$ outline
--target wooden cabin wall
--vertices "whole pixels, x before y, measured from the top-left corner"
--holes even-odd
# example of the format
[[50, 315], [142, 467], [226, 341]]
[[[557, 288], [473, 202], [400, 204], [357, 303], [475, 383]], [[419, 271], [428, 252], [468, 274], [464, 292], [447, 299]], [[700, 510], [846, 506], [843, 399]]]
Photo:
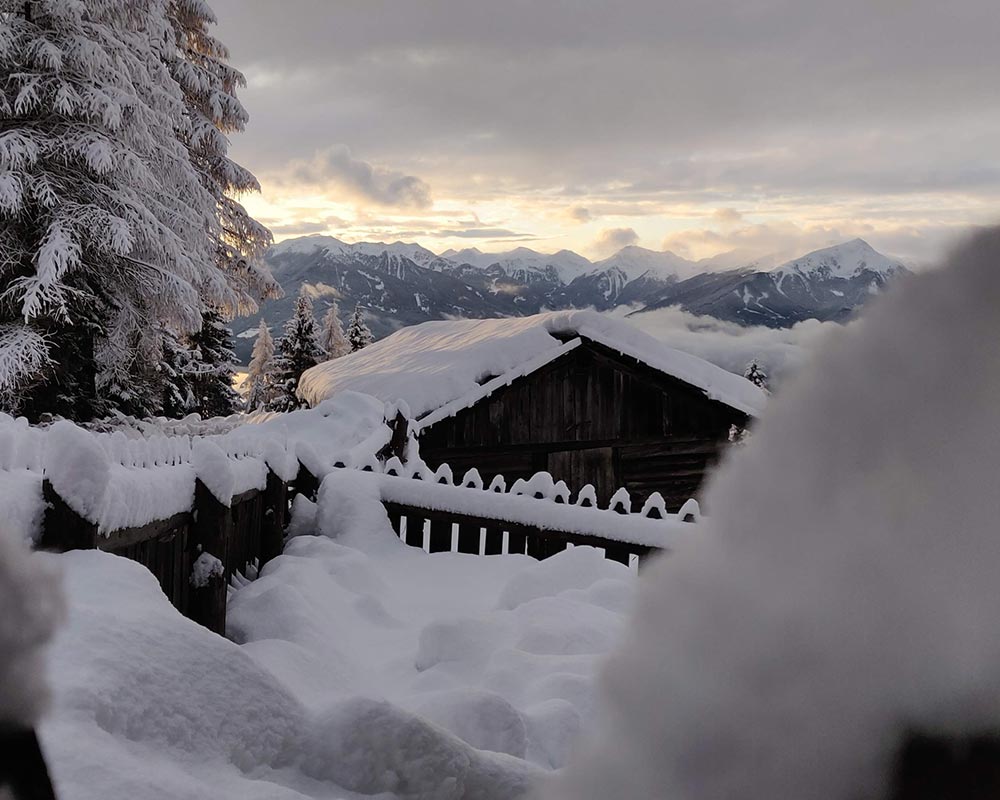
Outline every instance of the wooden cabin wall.
[[421, 433], [420, 453], [431, 467], [448, 462], [459, 477], [467, 468], [476, 467], [487, 482], [500, 473], [510, 482], [545, 469], [575, 490], [587, 483], [595, 484], [600, 502], [605, 504], [616, 489], [624, 485], [638, 504], [654, 491], [662, 492], [669, 508], [675, 510], [689, 497], [696, 496], [705, 474], [727, 440], [730, 424], [746, 425], [747, 416], [707, 397], [695, 388], [597, 344], [588, 341], [557, 360]]

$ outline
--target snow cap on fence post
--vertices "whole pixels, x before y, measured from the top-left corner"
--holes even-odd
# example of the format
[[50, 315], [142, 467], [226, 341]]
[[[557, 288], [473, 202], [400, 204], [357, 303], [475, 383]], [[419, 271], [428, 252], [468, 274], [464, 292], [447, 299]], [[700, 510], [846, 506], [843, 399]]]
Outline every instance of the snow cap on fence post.
[[384, 474], [391, 476], [398, 477], [404, 473], [404, 468], [400, 459], [396, 456], [392, 456], [385, 462], [384, 469]]
[[663, 496], [658, 492], [653, 492], [646, 500], [641, 510], [641, 516], [654, 519], [666, 519], [667, 515], [666, 505]]
[[597, 497], [596, 490], [593, 484], [587, 483], [579, 490], [575, 504], [582, 507], [596, 507], [597, 503]]
[[489, 485], [489, 491], [497, 493], [506, 493], [506, 481], [503, 475], [497, 474], [492, 480]]
[[443, 463], [439, 467], [434, 474], [435, 482], [439, 484], [443, 484], [453, 486], [454, 482], [453, 472], [449, 464]]
[[553, 489], [553, 494], [552, 498], [556, 504], [568, 504], [570, 500], [570, 490], [565, 481], [561, 480], [554, 484]]
[[696, 499], [691, 498], [684, 503], [678, 513], [681, 520], [685, 522], [699, 522], [702, 516], [700, 511], [700, 507]]
[[483, 480], [477, 468], [470, 468], [465, 474], [461, 482], [462, 487], [467, 488], [483, 489], [484, 485]]
[[90, 522], [97, 523], [105, 503], [110, 482], [111, 466], [109, 457], [91, 434], [69, 421], [59, 421], [48, 430], [45, 457], [45, 474], [52, 487], [73, 511]]
[[235, 488], [235, 477], [228, 458], [219, 446], [214, 442], [204, 438], [196, 438], [192, 450], [192, 463], [197, 477], [218, 501], [228, 508], [231, 504]]
[[609, 509], [623, 515], [631, 513], [631, 498], [626, 488], [622, 487], [615, 492], [612, 497], [609, 504]]

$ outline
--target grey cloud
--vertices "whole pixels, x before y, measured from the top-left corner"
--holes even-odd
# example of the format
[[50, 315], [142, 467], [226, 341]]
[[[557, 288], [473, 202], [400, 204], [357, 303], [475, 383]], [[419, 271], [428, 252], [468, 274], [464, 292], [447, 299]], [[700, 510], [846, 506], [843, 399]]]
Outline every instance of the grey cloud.
[[635, 230], [631, 228], [614, 228], [603, 230], [598, 237], [592, 244], [592, 248], [596, 253], [609, 255], [619, 250], [624, 247], [637, 244], [639, 240], [639, 238]]
[[332, 185], [340, 188], [353, 196], [379, 205], [420, 208], [429, 208], [432, 204], [430, 185], [418, 177], [368, 163], [353, 156], [349, 148], [341, 144], [317, 152], [311, 159], [294, 161], [282, 177], [283, 181], [315, 185]]
[[531, 234], [526, 234], [501, 228], [476, 228], [472, 229], [448, 231], [443, 230], [438, 232], [440, 236], [451, 236], [460, 238], [483, 239], [503, 239], [531, 237]]
[[335, 4], [322, 0], [299, 0], [291, 6], [258, 0], [214, 0], [221, 36], [252, 80], [243, 96], [253, 116], [247, 133], [235, 138], [235, 156], [260, 172], [282, 170], [291, 156], [305, 158], [328, 145], [330, 132], [406, 182], [358, 196], [376, 203], [402, 196], [417, 204], [429, 200], [428, 181], [440, 196], [488, 198], [562, 189], [568, 207], [586, 208], [597, 218], [600, 204], [640, 204], [659, 199], [726, 207], [752, 196], [756, 204], [841, 203], [844, 199], [898, 195], [947, 212], [951, 193], [974, 198], [984, 210], [1000, 203], [1000, 171], [996, 166], [995, 143], [1000, 136], [1000, 112], [995, 103], [995, 76], [1000, 70], [1000, 50], [994, 46], [1000, 7], [994, 0], [963, 0], [946, 8], [930, 0], [842, 0], [838, 2], [703, 0], [623, 0], [619, 3], [553, 0], [437, 0]]

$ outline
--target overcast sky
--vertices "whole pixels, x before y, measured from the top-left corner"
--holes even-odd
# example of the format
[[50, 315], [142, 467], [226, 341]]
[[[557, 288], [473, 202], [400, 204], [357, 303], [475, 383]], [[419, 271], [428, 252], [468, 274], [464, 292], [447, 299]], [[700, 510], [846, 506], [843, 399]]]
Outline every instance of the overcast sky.
[[448, 247], [573, 249], [593, 257], [630, 243], [700, 258], [735, 248], [757, 253], [804, 250], [860, 235], [882, 250], [917, 262], [930, 259], [960, 230], [1000, 219], [1000, 4], [995, 0], [618, 0], [283, 0], [211, 0], [219, 18], [218, 34], [250, 82], [241, 95], [252, 116], [247, 132], [234, 138], [234, 156], [260, 176], [265, 192], [247, 203], [282, 238], [320, 231], [356, 241], [408, 239], [440, 251]]

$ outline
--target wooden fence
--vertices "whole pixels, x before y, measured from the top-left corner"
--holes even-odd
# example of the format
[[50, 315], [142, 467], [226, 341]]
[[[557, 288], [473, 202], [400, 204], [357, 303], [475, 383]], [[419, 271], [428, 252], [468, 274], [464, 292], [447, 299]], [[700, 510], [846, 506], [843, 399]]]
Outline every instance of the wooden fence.
[[[300, 464], [295, 480], [285, 481], [268, 468], [265, 489], [254, 489], [234, 496], [228, 505], [218, 500], [201, 480], [196, 480], [192, 509], [138, 527], [104, 531], [72, 510], [47, 479], [41, 485], [46, 505], [40, 548], [60, 552], [82, 549], [96, 549], [131, 559], [149, 568], [169, 600], [180, 612], [220, 635], [225, 633], [227, 592], [234, 575], [251, 573], [281, 553], [292, 498], [298, 493], [315, 500], [321, 481]], [[590, 529], [584, 532], [561, 529], [562, 514], [555, 519], [531, 513], [519, 519], [501, 519], [503, 515], [480, 511], [477, 503], [471, 511], [437, 509], [426, 495], [441, 491], [459, 492], [463, 499], [506, 492], [502, 481], [487, 488], [472, 485], [467, 478], [456, 485], [445, 468], [431, 474], [424, 466], [400, 475], [403, 466], [395, 458], [384, 464], [386, 475], [372, 475], [397, 490], [382, 499], [395, 531], [409, 544], [435, 553], [452, 551], [485, 555], [521, 553], [542, 560], [571, 546], [588, 545], [603, 549], [607, 557], [627, 565], [643, 561], [660, 547], [601, 535], [617, 527], [615, 514], [620, 514], [623, 528], [641, 517], [670, 526], [653, 507], [634, 515], [617, 494], [610, 511], [594, 508], [590, 486], [584, 489], [573, 506], [568, 506], [569, 490], [553, 498], [524, 495], [526, 483], [514, 484], [504, 504], [523, 508], [526, 500], [532, 511], [543, 511], [554, 503], [591, 519]], [[194, 564], [205, 553], [219, 560], [222, 569], [210, 570], [206, 579], [193, 582]], [[370, 464], [362, 472], [375, 472]]]
[[524, 554], [542, 560], [563, 551], [569, 546], [587, 545], [603, 549], [607, 558], [629, 566], [634, 555], [639, 564], [658, 549], [647, 545], [616, 541], [608, 538], [497, 519], [392, 502], [383, 501], [393, 528], [403, 541], [411, 546], [424, 549], [431, 553], [444, 552], [456, 552], [479, 555]]
[[[290, 500], [300, 479], [287, 484], [269, 469], [265, 488], [251, 490], [235, 496], [228, 505], [221, 503], [201, 480], [196, 480], [193, 509], [139, 527], [100, 532], [97, 525], [81, 517], [61, 498], [47, 479], [42, 483], [46, 509], [40, 541], [40, 548], [60, 552], [83, 549], [96, 549], [128, 558], [147, 567], [157, 579], [170, 602], [185, 615], [217, 633], [224, 634], [227, 588], [235, 572], [245, 575], [250, 567], [259, 567], [281, 553]], [[212, 555], [222, 563], [222, 574], [214, 575], [201, 586], [193, 585], [191, 579], [194, 563], [203, 552]]]

